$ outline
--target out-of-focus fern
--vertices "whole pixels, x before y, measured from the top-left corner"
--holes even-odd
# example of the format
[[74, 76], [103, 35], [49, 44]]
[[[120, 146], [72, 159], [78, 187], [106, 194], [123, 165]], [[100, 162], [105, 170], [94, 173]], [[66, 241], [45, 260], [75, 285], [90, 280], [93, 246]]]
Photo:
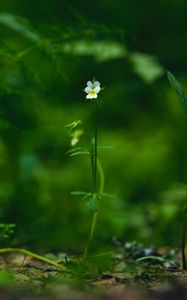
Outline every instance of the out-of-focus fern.
[[34, 42], [38, 42], [40, 40], [40, 36], [39, 35], [32, 27], [31, 23], [26, 19], [19, 16], [17, 16], [13, 14], [5, 12], [2, 12], [0, 15], [0, 24], [1, 24], [8, 27], [14, 31], [18, 32], [26, 38]]
[[[85, 57], [89, 57], [98, 63], [102, 63], [113, 60], [120, 59], [124, 59], [130, 61], [133, 71], [147, 83], [151, 83], [164, 74], [164, 69], [159, 63], [156, 58], [144, 53], [131, 53], [128, 49], [126, 44], [119, 38], [120, 34], [118, 29], [109, 28], [105, 26], [98, 26], [92, 27], [87, 24], [87, 28], [82, 27], [78, 29], [69, 27], [56, 30], [56, 35], [50, 28], [46, 37], [46, 32], [42, 33], [36, 30], [30, 21], [22, 17], [3, 11], [0, 15], [0, 26], [5, 26], [20, 35], [24, 41], [11, 44], [8, 37], [8, 42], [12, 47], [6, 45], [6, 39], [0, 43], [0, 54], [4, 59], [4, 67], [11, 69], [11, 63], [13, 68], [18, 63], [17, 69], [21, 65], [28, 74], [34, 74], [37, 67], [37, 75], [32, 79], [40, 85], [45, 82], [46, 75], [57, 76], [53, 78], [56, 82], [59, 75], [67, 80], [69, 71], [75, 66], [75, 56], [77, 61]], [[47, 71], [53, 67], [53, 73]], [[38, 68], [38, 60], [40, 63], [40, 68]]]

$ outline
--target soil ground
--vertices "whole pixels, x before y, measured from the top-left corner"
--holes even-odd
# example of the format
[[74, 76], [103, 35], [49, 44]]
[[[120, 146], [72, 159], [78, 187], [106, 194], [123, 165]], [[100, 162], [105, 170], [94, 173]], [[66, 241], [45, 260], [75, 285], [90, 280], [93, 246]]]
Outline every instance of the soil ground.
[[119, 266], [112, 272], [89, 273], [88, 271], [84, 273], [84, 280], [79, 280], [80, 273], [77, 275], [60, 271], [57, 268], [18, 253], [11, 253], [0, 255], [0, 300], [68, 300], [72, 299], [85, 300], [94, 300], [98, 299], [111, 300], [172, 300], [176, 299], [181, 300], [187, 300], [187, 272], [178, 270], [166, 270], [158, 265], [142, 265], [135, 268], [132, 272], [128, 271], [119, 272]]

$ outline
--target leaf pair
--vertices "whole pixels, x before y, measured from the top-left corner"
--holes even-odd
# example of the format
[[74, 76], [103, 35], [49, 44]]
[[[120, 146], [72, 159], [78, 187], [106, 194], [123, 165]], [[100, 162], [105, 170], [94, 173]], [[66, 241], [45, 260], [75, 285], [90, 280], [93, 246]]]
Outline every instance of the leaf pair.
[[108, 193], [90, 193], [82, 191], [72, 191], [71, 194], [77, 196], [82, 196], [82, 199], [87, 201], [86, 204], [86, 205], [89, 210], [89, 211], [93, 213], [98, 211], [100, 206], [100, 203], [101, 199], [106, 198], [117, 199], [115, 198], [118, 198], [113, 195]]

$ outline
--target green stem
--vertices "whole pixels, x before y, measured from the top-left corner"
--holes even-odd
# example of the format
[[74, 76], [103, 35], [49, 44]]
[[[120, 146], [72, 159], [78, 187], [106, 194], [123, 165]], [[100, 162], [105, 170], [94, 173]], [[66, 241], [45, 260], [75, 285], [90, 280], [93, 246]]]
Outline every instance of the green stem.
[[86, 248], [85, 249], [83, 257], [83, 261], [85, 261], [90, 247], [93, 237], [96, 225], [98, 215], [98, 211], [96, 212], [94, 212], [93, 215], [91, 224], [89, 237]]
[[92, 148], [91, 151], [90, 157], [91, 161], [91, 169], [92, 175], [93, 187], [95, 184], [94, 180], [94, 176], [95, 170], [94, 172], [95, 169], [94, 164], [95, 166], [94, 159], [94, 152]]
[[[88, 242], [86, 247], [85, 250], [83, 257], [83, 261], [85, 261], [86, 257], [87, 257], [88, 251], [90, 247], [93, 237], [95, 230], [97, 220], [98, 216], [98, 211], [93, 213], [92, 221], [90, 229], [90, 233]], [[100, 180], [99, 193], [103, 193], [104, 188], [104, 184], [105, 180], [103, 169], [101, 164], [99, 160], [97, 160], [98, 168], [98, 169]]]
[[183, 214], [183, 222], [182, 227], [183, 225], [182, 232], [182, 242], [181, 247], [182, 263], [182, 268], [183, 270], [187, 270], [186, 254], [185, 250], [186, 246], [186, 222], [187, 224], [186, 219], [187, 207], [185, 206]]
[[103, 193], [104, 189], [105, 178], [103, 169], [99, 159], [97, 159], [97, 163], [98, 169], [100, 180], [99, 193]]
[[[87, 256], [88, 252], [88, 251], [92, 241], [95, 229], [98, 216], [98, 211], [93, 213], [92, 221], [90, 229], [90, 233], [89, 238], [87, 245], [87, 248], [86, 246], [85, 251], [83, 256], [83, 260], [84, 262]], [[99, 193], [103, 193], [104, 188], [104, 184], [105, 180], [103, 169], [101, 164], [99, 160], [99, 158], [97, 161], [98, 169], [100, 180]]]
[[65, 268], [64, 266], [56, 262], [45, 257], [39, 255], [28, 250], [19, 248], [2, 248], [1, 250], [0, 248], [0, 253], [17, 252], [31, 257], [44, 262], [48, 264], [56, 267], [62, 270], [66, 269]]
[[93, 193], [97, 193], [97, 134], [98, 136], [97, 130], [98, 132], [97, 128], [97, 124], [98, 112], [98, 104], [96, 99], [95, 104], [95, 126], [94, 143], [94, 180]]
[[[93, 194], [97, 194], [97, 166], [98, 162], [97, 147], [98, 128], [97, 127], [98, 109], [98, 104], [96, 99], [95, 104], [95, 123], [94, 142], [94, 147], [92, 152], [91, 161], [91, 165], [93, 172], [92, 171], [93, 177]], [[83, 257], [83, 261], [85, 261], [91, 244], [95, 230], [98, 215], [98, 211], [97, 211], [93, 213], [91, 225], [90, 230], [89, 237], [86, 248], [85, 249]], [[102, 190], [103, 188], [103, 181], [102, 183]], [[101, 170], [101, 166], [99, 169]], [[101, 175], [100, 178], [102, 177]]]

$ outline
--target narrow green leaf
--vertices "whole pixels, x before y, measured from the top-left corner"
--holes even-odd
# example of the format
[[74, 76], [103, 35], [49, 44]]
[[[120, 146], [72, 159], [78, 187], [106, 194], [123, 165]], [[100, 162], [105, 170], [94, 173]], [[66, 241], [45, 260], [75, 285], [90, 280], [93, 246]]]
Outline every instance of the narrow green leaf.
[[116, 147], [110, 146], [98, 146], [98, 149], [112, 149]]
[[40, 40], [40, 36], [33, 30], [29, 21], [29, 20], [23, 18], [10, 13], [4, 12], [3, 11], [0, 15], [0, 24], [1, 24], [8, 27], [13, 30], [19, 33], [25, 37], [35, 42]]
[[79, 152], [75, 152], [69, 155], [72, 157], [78, 155], [90, 155], [90, 152], [86, 151], [77, 151]]
[[67, 154], [70, 154], [77, 151], [83, 151], [83, 148], [81, 147], [75, 147], [67, 151]]
[[175, 91], [177, 96], [181, 103], [184, 109], [185, 113], [186, 117], [187, 115], [187, 98], [183, 89], [181, 85], [177, 80], [173, 74], [171, 72], [167, 71], [167, 77], [172, 87]]
[[82, 198], [84, 200], [92, 196], [94, 194], [90, 193], [86, 193]]
[[69, 194], [79, 196], [81, 196], [79, 195], [83, 196], [87, 194], [87, 192], [81, 191], [73, 191]]
[[82, 121], [80, 120], [76, 120], [78, 121], [74, 121], [71, 123], [66, 125], [65, 127], [67, 128], [71, 128], [72, 129], [78, 126], [78, 125], [82, 124]]
[[88, 150], [84, 149], [81, 147], [76, 147], [72, 149], [71, 149], [66, 152], [66, 154], [70, 155], [70, 157], [77, 155], [83, 154], [88, 155], [90, 155], [90, 152]]
[[139, 262], [149, 260], [157, 260], [161, 262], [164, 262], [166, 260], [164, 258], [156, 256], [146, 256], [144, 257], [139, 258], [135, 261]]
[[83, 201], [84, 200], [92, 196], [94, 194], [82, 191], [73, 191], [69, 194], [76, 196], [82, 196]]
[[107, 197], [113, 199], [117, 199], [117, 197], [116, 196], [109, 193], [101, 193], [100, 195], [107, 198]]

